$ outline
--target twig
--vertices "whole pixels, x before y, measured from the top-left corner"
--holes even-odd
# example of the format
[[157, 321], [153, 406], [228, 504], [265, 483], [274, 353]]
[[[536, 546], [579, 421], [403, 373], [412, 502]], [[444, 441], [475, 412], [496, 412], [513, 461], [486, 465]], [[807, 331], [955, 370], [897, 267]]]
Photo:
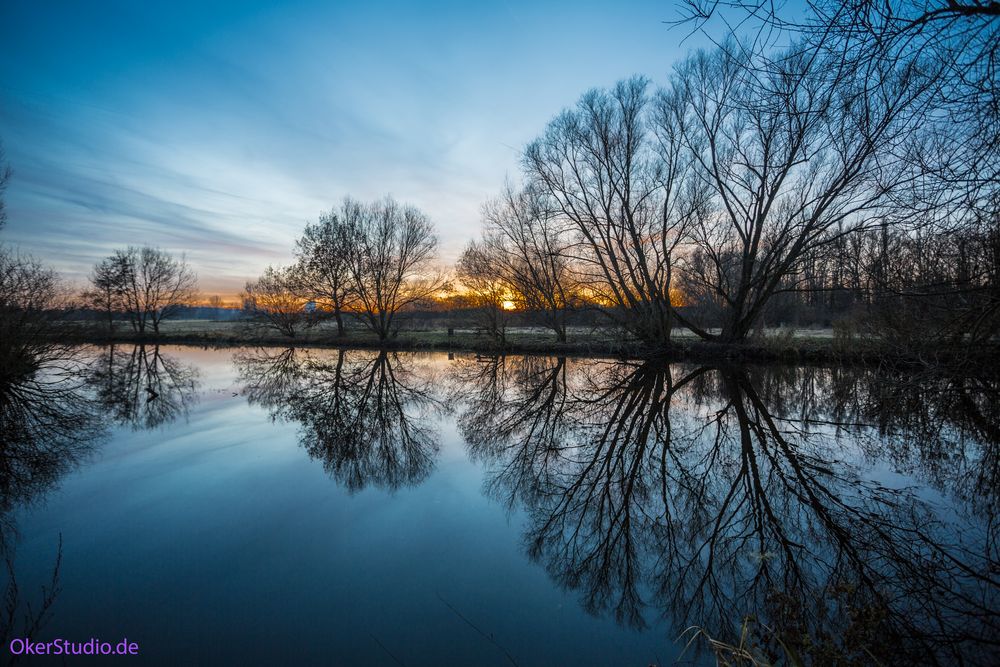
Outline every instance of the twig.
[[519, 667], [519, 664], [514, 658], [506, 649], [494, 640], [492, 636], [486, 633], [467, 618], [441, 596], [440, 592], [437, 592], [437, 596], [451, 611], [483, 637], [504, 653], [509, 662], [516, 667]]
[[374, 640], [381, 649], [392, 658], [395, 663], [404, 667], [405, 667], [405, 663], [404, 663], [391, 652], [373, 633], [369, 632], [370, 637]]

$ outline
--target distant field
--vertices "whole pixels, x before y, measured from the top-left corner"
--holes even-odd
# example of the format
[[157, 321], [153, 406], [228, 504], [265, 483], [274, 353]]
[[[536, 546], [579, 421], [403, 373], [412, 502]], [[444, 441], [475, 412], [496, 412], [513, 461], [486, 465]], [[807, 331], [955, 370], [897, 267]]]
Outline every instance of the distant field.
[[[161, 332], [167, 336], [208, 335], [223, 337], [242, 337], [250, 335], [244, 322], [232, 321], [189, 320], [168, 320], [161, 325]], [[814, 341], [833, 340], [833, 330], [829, 328], [796, 328], [777, 327], [765, 329], [764, 338], [783, 338], [789, 335], [792, 339]], [[554, 340], [554, 336], [549, 330], [542, 327], [509, 327], [506, 335], [512, 340]], [[605, 329], [586, 327], [569, 327], [568, 340], [606, 340], [612, 335]], [[300, 334], [301, 340], [318, 340], [335, 336], [336, 330], [334, 323], [326, 322]], [[405, 329], [400, 332], [400, 337], [448, 337], [446, 327], [433, 327], [424, 329], [417, 328]], [[454, 327], [454, 337], [467, 337], [488, 338], [485, 334], [477, 333], [475, 327]], [[686, 329], [676, 327], [672, 336], [682, 339], [698, 340], [698, 336]], [[351, 327], [347, 333], [350, 338], [375, 338], [363, 328]], [[277, 331], [264, 329], [270, 336], [282, 336]], [[714, 333], [718, 331], [709, 329]]]
[[864, 335], [840, 340], [830, 328], [769, 328], [741, 343], [725, 344], [703, 341], [687, 330], [675, 328], [670, 346], [651, 346], [613, 330], [589, 327], [570, 327], [567, 342], [557, 342], [553, 333], [541, 327], [510, 327], [503, 347], [480, 330], [470, 327], [452, 327], [451, 332], [443, 322], [421, 322], [422, 328], [403, 329], [395, 338], [384, 341], [356, 325], [349, 328], [345, 337], [338, 337], [335, 325], [329, 321], [289, 338], [272, 328], [248, 326], [246, 322], [200, 320], [175, 320], [162, 323], [159, 336], [134, 334], [128, 326], [118, 326], [112, 336], [100, 322], [65, 322], [51, 336], [63, 341], [95, 344], [118, 343], [245, 346], [300, 346], [457, 351], [466, 351], [487, 354], [542, 354], [639, 358], [668, 354], [673, 358], [705, 361], [710, 363], [748, 361], [791, 363], [880, 363], [889, 358], [905, 362], [921, 362], [928, 357], [939, 361], [974, 357], [993, 360], [1000, 352], [999, 346], [968, 346], [941, 344], [902, 348]]

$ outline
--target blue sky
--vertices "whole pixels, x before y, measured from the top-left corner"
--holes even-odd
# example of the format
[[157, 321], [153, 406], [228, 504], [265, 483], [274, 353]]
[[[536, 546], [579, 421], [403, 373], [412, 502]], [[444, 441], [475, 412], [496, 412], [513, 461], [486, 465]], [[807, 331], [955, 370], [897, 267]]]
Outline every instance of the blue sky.
[[83, 281], [92, 263], [118, 246], [147, 243], [185, 254], [200, 276], [203, 293], [235, 294], [268, 263], [286, 263], [301, 227], [348, 194], [365, 200], [389, 194], [423, 208], [438, 225], [442, 261], [449, 263], [478, 231], [481, 202], [497, 193], [506, 177], [517, 178], [519, 151], [562, 109], [587, 90], [639, 72], [663, 83], [673, 63], [703, 41], [662, 23], [677, 16], [675, 2], [358, 2], [70, 2], [3, 0], [0, 12], [0, 132], [14, 175], [6, 196], [10, 219], [3, 238], [53, 265], [70, 280]]

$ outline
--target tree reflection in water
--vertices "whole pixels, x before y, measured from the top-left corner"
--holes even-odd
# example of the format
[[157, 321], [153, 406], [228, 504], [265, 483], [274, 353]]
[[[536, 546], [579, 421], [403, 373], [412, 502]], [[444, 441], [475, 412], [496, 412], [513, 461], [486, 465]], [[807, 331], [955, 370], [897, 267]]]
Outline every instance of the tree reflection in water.
[[422, 482], [433, 469], [439, 448], [437, 432], [431, 417], [444, 406], [436, 394], [433, 371], [416, 356], [408, 355], [405, 362], [394, 352], [357, 350], [309, 351], [290, 349], [278, 351], [264, 349], [237, 353], [234, 359], [249, 402], [269, 408], [272, 417], [299, 423], [301, 443], [312, 457], [322, 461], [328, 474], [352, 492], [372, 486], [393, 490]]
[[[80, 463], [93, 449], [105, 430], [96, 405], [85, 389], [79, 375], [80, 361], [78, 354], [70, 350], [52, 348], [43, 355], [28, 354], [13, 366], [5, 355], [6, 363], [0, 373], [0, 513], [6, 526], [13, 509], [31, 503], [53, 485], [60, 477]], [[5, 529], [0, 536], [10, 536]]]
[[194, 366], [188, 365], [162, 352], [159, 345], [116, 345], [112, 344], [95, 356], [89, 367], [87, 375], [89, 383], [95, 388], [97, 397], [113, 421], [137, 430], [157, 428], [187, 414], [197, 397], [198, 371]]
[[[561, 585], [578, 592], [590, 613], [612, 613], [621, 623], [640, 628], [661, 615], [676, 629], [696, 625], [723, 639], [734, 636], [746, 614], [754, 614], [766, 648], [775, 656], [789, 649], [813, 663], [985, 662], [996, 659], [1000, 634], [997, 606], [1000, 584], [994, 510], [998, 418], [995, 380], [902, 380], [873, 370], [698, 368], [634, 362], [584, 361], [546, 358], [464, 359], [455, 366], [453, 390], [465, 399], [459, 424], [472, 456], [487, 464], [487, 492], [527, 514], [526, 549]], [[947, 496], [935, 503], [886, 475], [884, 482], [867, 472], [885, 463], [928, 480]]]
[[[836, 396], [836, 421], [850, 424], [863, 423], [872, 428], [852, 428], [852, 434], [862, 439], [873, 457], [883, 456], [896, 468], [913, 475], [965, 505], [966, 509], [995, 522], [1000, 505], [1000, 383], [997, 377], [926, 371], [918, 374], [898, 374], [890, 378], [880, 373], [867, 372], [835, 382], [832, 389]], [[892, 443], [892, 448], [882, 448], [884, 440]]]
[[15, 635], [30, 636], [44, 625], [57, 592], [61, 545], [57, 549], [51, 582], [34, 602], [25, 598], [34, 597], [34, 591], [23, 591], [19, 588], [15, 571], [15, 545], [18, 533], [14, 517], [19, 509], [38, 500], [64, 476], [90, 455], [106, 432], [95, 403], [84, 389], [80, 376], [81, 363], [78, 352], [57, 345], [25, 346], [8, 345], [9, 341], [0, 341], [0, 440], [0, 553], [7, 579], [3, 592], [4, 603], [0, 611], [0, 638], [6, 646], [6, 640]]

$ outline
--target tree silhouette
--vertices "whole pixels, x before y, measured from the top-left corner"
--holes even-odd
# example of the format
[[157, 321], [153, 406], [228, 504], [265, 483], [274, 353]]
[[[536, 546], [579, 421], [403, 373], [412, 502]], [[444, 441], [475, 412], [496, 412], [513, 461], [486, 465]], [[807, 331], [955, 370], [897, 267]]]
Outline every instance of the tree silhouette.
[[163, 321], [176, 315], [180, 308], [191, 303], [197, 293], [197, 277], [184, 258], [177, 259], [164, 250], [150, 246], [130, 247], [116, 251], [96, 265], [90, 278], [92, 287], [83, 297], [93, 305], [107, 310], [109, 321], [113, 323], [113, 314], [125, 313], [135, 333], [145, 333], [149, 327], [157, 334]]

